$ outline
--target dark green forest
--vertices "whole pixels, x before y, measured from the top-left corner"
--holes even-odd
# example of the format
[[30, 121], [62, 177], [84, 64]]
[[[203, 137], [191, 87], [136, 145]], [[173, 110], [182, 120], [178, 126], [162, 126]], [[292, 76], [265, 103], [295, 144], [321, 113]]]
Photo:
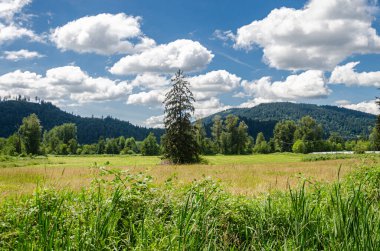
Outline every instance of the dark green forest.
[[[361, 112], [334, 106], [320, 106], [308, 104], [278, 103], [262, 104], [252, 108], [239, 108], [231, 109], [218, 113], [224, 120], [229, 113], [238, 116], [240, 120], [245, 122], [248, 127], [248, 134], [256, 139], [258, 133], [262, 131], [266, 139], [273, 137], [273, 133], [276, 123], [282, 120], [291, 120], [296, 121], [308, 115], [314, 118], [316, 122], [323, 125], [324, 137], [325, 139], [333, 132], [338, 132], [344, 139], [355, 139], [359, 136], [368, 137], [375, 122], [377, 116]], [[21, 124], [23, 118], [35, 113], [40, 120], [44, 131], [50, 130], [55, 126], [61, 125], [65, 123], [75, 123], [78, 129], [78, 143], [82, 144], [97, 143], [100, 137], [109, 138], [116, 138], [120, 136], [133, 137], [139, 141], [145, 139], [152, 131], [159, 139], [165, 131], [161, 129], [154, 129], [136, 126], [128, 122], [109, 117], [101, 118], [87, 118], [65, 112], [48, 102], [34, 103], [20, 100], [0, 101], [0, 137], [8, 137], [14, 133]], [[211, 136], [212, 119], [215, 115], [211, 115], [203, 120], [207, 135]]]
[[63, 111], [49, 102], [34, 103], [21, 100], [19, 101], [12, 100], [8, 101], [0, 101], [0, 137], [8, 137], [13, 134], [22, 123], [22, 119], [33, 113], [37, 115], [41, 122], [44, 131], [50, 130], [54, 127], [66, 123], [75, 123], [77, 128], [78, 143], [83, 144], [94, 143], [98, 141], [100, 137], [109, 138], [115, 138], [121, 136], [134, 137], [135, 139], [140, 141], [144, 139], [152, 132], [159, 137], [163, 134], [164, 130], [160, 129], [154, 129], [136, 126], [128, 122], [109, 117], [101, 118], [87, 118], [71, 114]]
[[[298, 104], [286, 102], [262, 104], [251, 108], [233, 108], [216, 114], [224, 118], [228, 115], [232, 114], [237, 116], [246, 123], [249, 129], [248, 133], [255, 138], [259, 132], [263, 132], [266, 139], [267, 138], [272, 138], [274, 128], [277, 122], [284, 120], [290, 120], [297, 121], [306, 116], [310, 116], [314, 118], [316, 122], [323, 125], [323, 129], [325, 134], [323, 138], [327, 138], [332, 132], [338, 132], [344, 139], [355, 139], [359, 136], [367, 136], [370, 134], [376, 120], [376, 116], [374, 115], [362, 112], [334, 106], [321, 106], [310, 104]], [[216, 115], [212, 115], [204, 119], [207, 132], [209, 132], [212, 124], [212, 118]]]

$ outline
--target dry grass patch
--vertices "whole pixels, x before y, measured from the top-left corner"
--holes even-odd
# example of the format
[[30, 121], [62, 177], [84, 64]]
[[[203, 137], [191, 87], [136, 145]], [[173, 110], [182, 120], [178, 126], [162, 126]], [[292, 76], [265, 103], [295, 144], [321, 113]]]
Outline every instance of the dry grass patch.
[[[312, 182], [329, 182], [337, 180], [339, 168], [342, 177], [356, 166], [363, 163], [363, 159], [347, 159], [312, 162], [301, 162], [302, 156], [290, 154], [286, 155], [275, 154], [273, 155], [229, 156], [217, 156], [207, 157], [209, 165], [161, 165], [159, 157], [123, 156], [57, 157], [51, 156], [46, 159], [15, 159], [1, 162], [2, 166], [9, 166], [0, 168], [0, 197], [15, 196], [32, 193], [39, 183], [59, 189], [68, 189], [79, 190], [89, 185], [92, 179], [97, 176], [98, 170], [90, 167], [95, 165], [128, 170], [133, 173], [146, 172], [154, 178], [154, 182], [159, 185], [172, 178], [180, 185], [185, 185], [195, 180], [199, 180], [205, 177], [210, 177], [221, 182], [227, 190], [235, 194], [253, 195], [274, 190], [283, 190], [298, 183], [302, 179], [307, 179]], [[364, 162], [377, 162], [378, 158], [364, 158]]]

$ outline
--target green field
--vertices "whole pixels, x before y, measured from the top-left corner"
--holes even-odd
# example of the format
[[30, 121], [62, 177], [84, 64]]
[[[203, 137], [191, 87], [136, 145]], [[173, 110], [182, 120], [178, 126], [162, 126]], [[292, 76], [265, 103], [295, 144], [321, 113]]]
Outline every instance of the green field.
[[350, 159], [334, 159], [326, 161], [302, 161], [305, 155], [289, 154], [273, 154], [269, 155], [212, 156], [204, 157], [206, 164], [190, 165], [168, 165], [162, 162], [159, 157], [112, 155], [78, 156], [54, 156], [30, 158], [6, 157], [1, 157], [0, 166], [0, 197], [15, 196], [33, 193], [38, 184], [61, 189], [79, 190], [89, 185], [92, 179], [97, 176], [99, 167], [110, 169], [115, 169], [127, 170], [132, 173], [143, 172], [152, 176], [155, 184], [162, 184], [168, 179], [174, 178], [178, 184], [187, 184], [193, 181], [208, 177], [220, 182], [231, 193], [251, 195], [278, 189], [282, 190], [286, 189], [288, 184], [297, 184], [300, 178], [307, 178], [318, 181], [332, 181], [337, 179], [339, 167], [342, 175], [353, 168], [359, 162], [358, 158]]
[[189, 165], [167, 165], [157, 157], [127, 156], [54, 156], [30, 158], [0, 156], [0, 250], [326, 250], [380, 250], [380, 192], [379, 188], [380, 176], [379, 157], [370, 155], [340, 156], [310, 156], [290, 154], [273, 154], [271, 155], [221, 156], [205, 157], [205, 164]]

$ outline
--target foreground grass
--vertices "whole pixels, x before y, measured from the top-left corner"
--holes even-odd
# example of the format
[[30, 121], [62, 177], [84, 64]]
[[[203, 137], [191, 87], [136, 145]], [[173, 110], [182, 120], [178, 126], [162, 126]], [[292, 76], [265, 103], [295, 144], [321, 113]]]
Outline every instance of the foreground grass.
[[0, 250], [299, 250], [380, 250], [380, 195], [379, 190], [380, 168], [376, 165], [369, 167], [362, 167], [348, 175], [343, 179], [329, 185], [319, 183], [309, 184], [306, 188], [307, 181], [301, 182], [299, 187], [286, 192], [279, 192], [260, 197], [252, 198], [231, 195], [223, 190], [219, 184], [207, 179], [196, 181], [184, 186], [178, 184], [173, 180], [168, 180], [161, 186], [154, 185], [150, 177], [142, 174], [123, 173], [119, 170], [100, 170], [97, 177], [89, 187], [79, 192], [63, 190], [59, 191], [39, 188], [33, 196], [20, 200], [8, 200], [0, 207]]
[[[90, 184], [91, 180], [98, 175], [98, 170], [92, 167], [102, 166], [124, 170], [128, 170], [132, 173], [144, 172], [152, 176], [155, 184], [164, 184], [167, 179], [174, 179], [180, 184], [184, 185], [189, 184], [193, 181], [209, 177], [223, 184], [233, 194], [248, 195], [257, 194], [274, 190], [286, 190], [288, 184], [295, 185], [300, 178], [307, 178], [317, 181], [330, 182], [336, 180], [339, 167], [341, 167], [341, 175], [343, 176], [350, 171], [352, 167], [362, 162], [361, 158], [349, 159], [334, 159], [326, 161], [310, 162], [303, 161], [304, 155], [288, 154], [272, 154], [268, 155], [222, 156], [205, 156], [208, 164], [196, 165], [184, 165], [174, 166], [161, 164], [160, 157], [99, 155], [91, 156], [54, 156], [34, 158], [20, 158], [0, 156], [0, 199], [6, 197], [33, 193], [39, 183], [58, 189], [68, 188], [75, 191], [79, 191]], [[369, 157], [364, 157], [365, 161], [369, 161]], [[373, 158], [372, 162], [377, 161]]]

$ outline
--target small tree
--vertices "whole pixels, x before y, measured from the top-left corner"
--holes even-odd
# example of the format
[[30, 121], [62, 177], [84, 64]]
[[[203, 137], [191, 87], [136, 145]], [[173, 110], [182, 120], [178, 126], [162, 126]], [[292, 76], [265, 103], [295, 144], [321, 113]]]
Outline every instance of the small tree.
[[172, 82], [172, 87], [170, 91], [166, 93], [164, 102], [165, 108], [165, 116], [164, 121], [166, 133], [163, 144], [164, 152], [164, 157], [177, 164], [199, 162], [199, 147], [196, 140], [194, 128], [190, 120], [194, 110], [193, 102], [195, 102], [193, 95], [189, 88], [190, 83], [183, 78], [185, 78], [182, 71], [178, 70], [171, 82]]
[[275, 148], [277, 151], [284, 152], [290, 152], [292, 151], [292, 147], [294, 143], [294, 134], [296, 130], [296, 125], [294, 121], [288, 120], [284, 120], [286, 121], [281, 121], [276, 124], [274, 130], [274, 138]]
[[293, 152], [296, 153], [307, 153], [308, 151], [307, 147], [304, 141], [300, 139], [298, 139], [294, 144], [292, 148]]
[[259, 153], [263, 154], [270, 153], [270, 147], [266, 141], [263, 133], [262, 132], [258, 133], [255, 146], [253, 150], [255, 153]]
[[155, 135], [151, 132], [144, 140], [142, 143], [141, 147], [141, 151], [142, 155], [149, 156], [154, 156], [159, 154], [160, 150], [160, 148], [157, 142]]
[[323, 129], [322, 125], [317, 123], [313, 118], [309, 116], [305, 116], [300, 119], [298, 123], [297, 128], [294, 134], [294, 137], [295, 141], [300, 140], [306, 145], [306, 152], [320, 151], [319, 150], [323, 135]]
[[23, 140], [25, 145], [25, 149], [28, 154], [37, 154], [39, 151], [40, 144], [42, 131], [42, 126], [41, 128], [40, 122], [36, 114], [31, 114], [31, 115], [23, 119], [23, 122], [19, 129], [19, 132]]
[[213, 124], [211, 130], [211, 132], [216, 149], [217, 152], [221, 152], [221, 137], [223, 130], [223, 120], [222, 120], [220, 115], [217, 115], [213, 117]]
[[237, 154], [242, 154], [247, 152], [247, 146], [249, 141], [248, 138], [249, 138], [248, 131], [248, 127], [244, 121], [241, 121], [237, 129], [237, 138], [238, 136], [237, 145]]

